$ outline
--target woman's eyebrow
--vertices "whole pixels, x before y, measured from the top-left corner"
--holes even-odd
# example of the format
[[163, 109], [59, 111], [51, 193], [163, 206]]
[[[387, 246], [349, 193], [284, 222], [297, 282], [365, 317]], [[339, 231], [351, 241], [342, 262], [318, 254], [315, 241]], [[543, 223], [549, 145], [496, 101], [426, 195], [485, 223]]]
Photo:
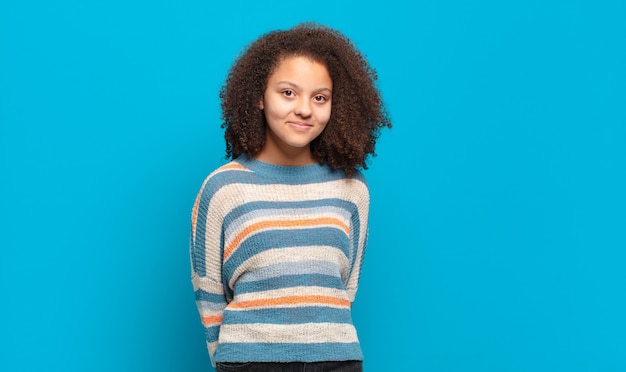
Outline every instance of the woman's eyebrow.
[[315, 90], [316, 93], [327, 92], [325, 93], [331, 94], [332, 92], [333, 91], [329, 88], [323, 87], [321, 88], [317, 88], [319, 89]]
[[[292, 82], [282, 80], [284, 81], [279, 81], [275, 84], [277, 85], [282, 84], [290, 85], [289, 86], [297, 90], [302, 90], [300, 86]], [[329, 88], [325, 87], [321, 87], [314, 90], [315, 93], [323, 92], [332, 93], [332, 90]]]

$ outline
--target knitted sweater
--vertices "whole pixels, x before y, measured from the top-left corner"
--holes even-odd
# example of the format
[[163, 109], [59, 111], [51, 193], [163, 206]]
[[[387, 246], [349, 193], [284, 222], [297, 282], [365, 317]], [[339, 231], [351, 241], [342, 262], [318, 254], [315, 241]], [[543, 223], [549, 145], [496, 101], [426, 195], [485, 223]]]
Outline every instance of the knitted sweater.
[[196, 199], [192, 212], [191, 255], [192, 279], [197, 305], [206, 333], [206, 341], [212, 364], [219, 362], [303, 362], [349, 360], [362, 360], [362, 354], [350, 310], [357, 288], [367, 235], [369, 204], [369, 192], [361, 172], [348, 179], [344, 172], [319, 164], [304, 166], [277, 166], [242, 156], [211, 173], [204, 182]]

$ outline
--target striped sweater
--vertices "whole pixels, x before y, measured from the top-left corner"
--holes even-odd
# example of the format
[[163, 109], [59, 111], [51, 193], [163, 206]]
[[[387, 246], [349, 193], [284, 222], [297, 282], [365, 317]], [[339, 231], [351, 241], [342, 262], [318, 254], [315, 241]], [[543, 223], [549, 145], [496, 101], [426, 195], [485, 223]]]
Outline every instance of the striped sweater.
[[304, 362], [346, 360], [362, 360], [362, 354], [350, 310], [355, 297], [367, 236], [369, 204], [369, 192], [361, 172], [352, 178], [346, 178], [345, 173], [320, 164], [293, 167], [273, 165], [249, 158], [244, 155], [212, 172], [203, 183], [192, 210], [191, 257], [192, 279], [197, 305], [206, 333], [207, 346], [213, 364], [220, 362]]

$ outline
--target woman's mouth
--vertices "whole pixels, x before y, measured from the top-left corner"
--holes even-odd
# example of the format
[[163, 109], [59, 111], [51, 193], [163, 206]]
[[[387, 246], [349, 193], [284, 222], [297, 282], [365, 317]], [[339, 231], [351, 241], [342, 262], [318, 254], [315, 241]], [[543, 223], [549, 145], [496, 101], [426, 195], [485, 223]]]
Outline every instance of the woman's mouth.
[[313, 125], [305, 122], [293, 121], [289, 121], [288, 124], [289, 125], [293, 128], [299, 131], [305, 131], [313, 127]]

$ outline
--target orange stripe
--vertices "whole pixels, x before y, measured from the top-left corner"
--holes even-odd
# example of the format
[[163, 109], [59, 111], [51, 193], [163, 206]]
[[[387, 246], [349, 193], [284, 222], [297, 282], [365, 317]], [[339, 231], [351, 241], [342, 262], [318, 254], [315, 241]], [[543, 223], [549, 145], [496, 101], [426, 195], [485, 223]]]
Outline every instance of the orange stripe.
[[229, 245], [224, 249], [224, 262], [228, 259], [237, 246], [247, 237], [261, 230], [269, 228], [279, 228], [300, 227], [304, 227], [320, 225], [337, 225], [349, 236], [349, 227], [340, 220], [336, 218], [321, 217], [321, 218], [298, 220], [283, 220], [263, 221], [249, 226], [239, 233]]
[[214, 324], [221, 323], [222, 321], [222, 316], [204, 316], [202, 317], [201, 318], [201, 322], [206, 326], [210, 324]]
[[218, 169], [218, 171], [222, 171], [232, 169], [248, 170], [245, 167], [237, 163], [231, 163], [233, 164], [228, 164], [223, 166]]
[[307, 296], [290, 296], [271, 299], [262, 299], [239, 302], [228, 305], [228, 308], [235, 309], [244, 308], [272, 306], [279, 305], [288, 305], [311, 304], [323, 304], [336, 305], [350, 307], [350, 302], [347, 300], [340, 299], [333, 297], [325, 296], [309, 295]]

